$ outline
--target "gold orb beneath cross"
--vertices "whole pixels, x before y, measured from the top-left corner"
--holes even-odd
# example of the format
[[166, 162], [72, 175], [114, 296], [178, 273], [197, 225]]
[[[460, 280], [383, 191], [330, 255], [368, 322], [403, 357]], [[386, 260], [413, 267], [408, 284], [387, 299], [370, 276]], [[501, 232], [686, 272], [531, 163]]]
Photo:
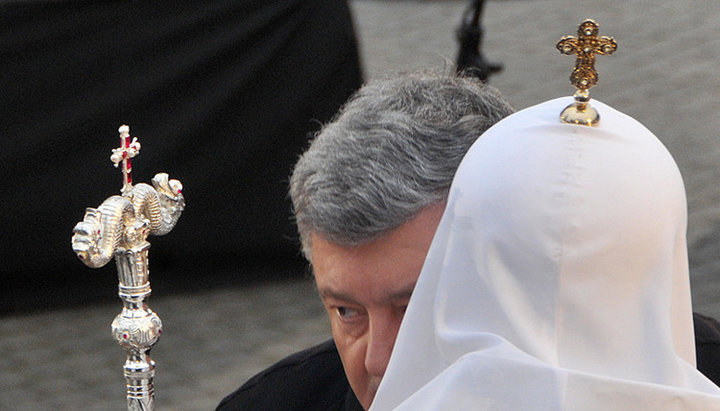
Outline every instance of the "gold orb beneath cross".
[[593, 126], [599, 122], [600, 118], [599, 114], [595, 108], [587, 105], [583, 108], [578, 107], [577, 103], [573, 103], [566, 107], [561, 113], [561, 120], [566, 123]]
[[590, 98], [589, 93], [585, 90], [577, 90], [574, 95], [575, 102], [567, 106], [561, 113], [560, 117], [562, 121], [566, 123], [593, 126], [599, 122], [600, 118], [598, 111], [589, 104]]

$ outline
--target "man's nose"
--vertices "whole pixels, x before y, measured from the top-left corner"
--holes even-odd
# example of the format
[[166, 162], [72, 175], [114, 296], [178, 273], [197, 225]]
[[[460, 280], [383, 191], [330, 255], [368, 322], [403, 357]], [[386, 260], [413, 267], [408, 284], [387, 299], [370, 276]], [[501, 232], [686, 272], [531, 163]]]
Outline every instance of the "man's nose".
[[365, 366], [369, 375], [379, 376], [383, 376], [388, 364], [397, 334], [399, 326], [399, 322], [391, 318], [376, 318], [370, 320], [370, 325], [365, 360]]

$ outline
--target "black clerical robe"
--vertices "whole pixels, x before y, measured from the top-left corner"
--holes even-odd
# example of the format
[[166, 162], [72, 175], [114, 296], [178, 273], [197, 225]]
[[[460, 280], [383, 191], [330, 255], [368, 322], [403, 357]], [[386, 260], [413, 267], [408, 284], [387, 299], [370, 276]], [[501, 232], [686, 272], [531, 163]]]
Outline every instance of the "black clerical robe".
[[702, 314], [694, 313], [694, 322], [696, 347], [697, 369], [720, 387], [720, 321]]

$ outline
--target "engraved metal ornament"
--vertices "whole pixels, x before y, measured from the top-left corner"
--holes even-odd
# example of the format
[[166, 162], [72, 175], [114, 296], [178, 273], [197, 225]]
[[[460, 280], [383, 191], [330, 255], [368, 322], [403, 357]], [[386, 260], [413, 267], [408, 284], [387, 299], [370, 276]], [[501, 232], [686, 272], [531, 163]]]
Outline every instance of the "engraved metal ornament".
[[112, 335], [127, 354], [124, 369], [126, 383], [127, 405], [129, 410], [154, 410], [154, 388], [153, 384], [155, 364], [148, 354], [162, 333], [162, 321], [148, 306], [146, 300], [151, 293], [149, 278], [148, 252], [151, 244], [146, 240], [149, 235], [164, 235], [171, 231], [177, 222], [185, 206], [181, 182], [170, 179], [166, 173], [158, 173], [152, 180], [152, 186], [141, 183], [133, 186], [131, 160], [140, 151], [140, 144], [135, 137], [130, 141], [129, 126], [120, 126], [120, 147], [112, 150], [111, 160], [117, 168], [122, 162], [123, 184], [121, 195], [110, 196], [97, 208], [87, 208], [83, 220], [75, 225], [71, 248], [88, 267], [97, 268], [105, 266], [114, 256], [118, 273], [118, 294], [123, 302], [123, 308], [112, 323]]
[[565, 108], [561, 114], [561, 120], [567, 123], [587, 125], [593, 126], [598, 123], [600, 118], [599, 113], [589, 104], [590, 98], [589, 89], [597, 84], [599, 77], [594, 65], [595, 61], [595, 55], [611, 55], [617, 48], [617, 43], [614, 38], [606, 36], [598, 36], [599, 27], [593, 19], [587, 19], [578, 26], [578, 36], [565, 36], [556, 44], [556, 48], [563, 54], [576, 55], [575, 66], [570, 76], [571, 84], [577, 88], [574, 96], [575, 102]]

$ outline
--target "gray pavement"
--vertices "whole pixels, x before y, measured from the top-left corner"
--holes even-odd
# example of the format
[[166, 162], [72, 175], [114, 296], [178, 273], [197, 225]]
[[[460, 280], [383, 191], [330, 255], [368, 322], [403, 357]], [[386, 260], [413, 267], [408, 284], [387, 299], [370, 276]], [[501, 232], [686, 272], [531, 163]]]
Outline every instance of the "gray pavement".
[[[720, 2], [703, 0], [625, 0], [621, 1], [499, 0], [486, 4], [484, 50], [488, 60], [502, 62], [506, 69], [490, 79], [519, 109], [573, 92], [567, 79], [574, 59], [558, 54], [553, 45], [562, 35], [573, 34], [582, 18], [593, 17], [600, 25], [600, 34], [615, 36], [620, 47], [613, 56], [599, 57], [600, 84], [592, 90], [593, 97], [639, 119], [665, 143], [679, 164], [688, 192], [689, 223], [688, 234], [695, 310], [720, 317], [720, 195], [717, 183], [720, 177], [720, 116], [716, 115], [720, 102], [719, 53]], [[152, 354], [157, 363], [156, 400], [158, 409], [197, 410], [212, 409], [222, 397], [262, 368], [290, 353], [330, 337], [324, 313], [310, 282], [298, 280], [185, 295], [167, 295], [157, 289], [149, 304], [163, 319], [165, 333]], [[6, 317], [0, 320], [0, 410], [71, 409], [124, 410], [123, 352], [110, 337], [110, 323], [121, 307], [119, 299], [96, 306]], [[457, 47], [453, 34], [468, 1], [385, 1], [352, 0], [353, 9], [368, 78], [416, 68], [444, 68], [454, 60]]]

